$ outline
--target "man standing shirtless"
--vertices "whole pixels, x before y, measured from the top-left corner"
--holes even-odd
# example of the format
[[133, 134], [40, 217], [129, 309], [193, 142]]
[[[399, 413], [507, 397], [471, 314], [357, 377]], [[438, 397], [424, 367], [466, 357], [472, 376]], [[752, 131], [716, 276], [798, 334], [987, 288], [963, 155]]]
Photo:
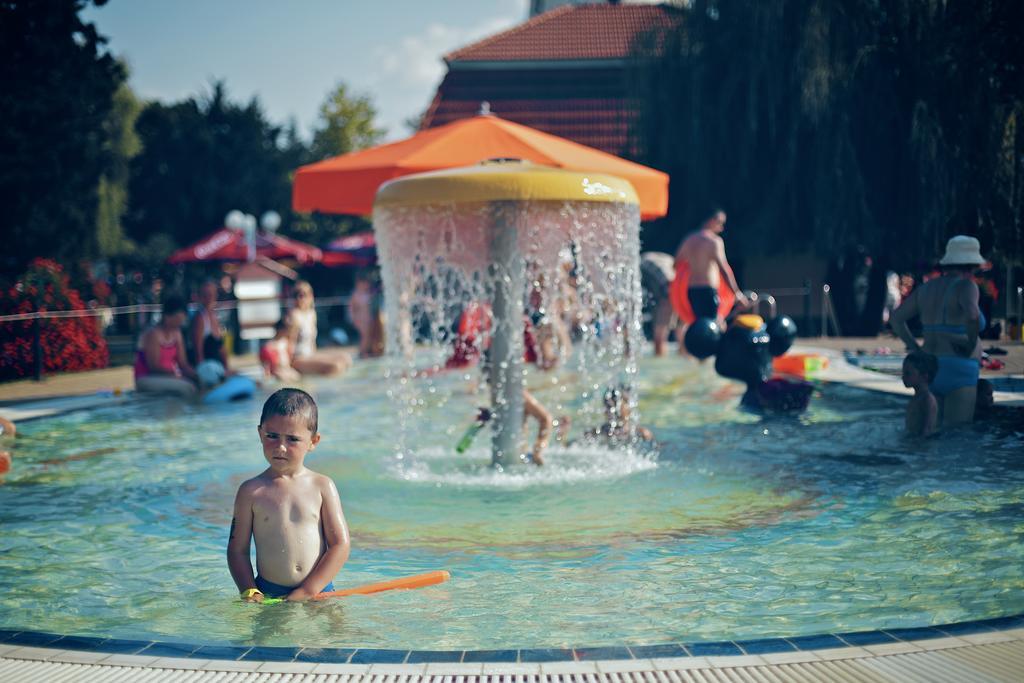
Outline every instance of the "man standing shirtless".
[[726, 221], [726, 214], [723, 210], [715, 208], [699, 229], [686, 237], [676, 252], [675, 259], [687, 262], [689, 269], [687, 293], [692, 310], [697, 318], [709, 318], [721, 321], [718, 314], [720, 277], [724, 277], [727, 284], [735, 294], [737, 305], [745, 307], [750, 305], [749, 300], [739, 288], [732, 269], [727, 260], [723, 241], [721, 237]]

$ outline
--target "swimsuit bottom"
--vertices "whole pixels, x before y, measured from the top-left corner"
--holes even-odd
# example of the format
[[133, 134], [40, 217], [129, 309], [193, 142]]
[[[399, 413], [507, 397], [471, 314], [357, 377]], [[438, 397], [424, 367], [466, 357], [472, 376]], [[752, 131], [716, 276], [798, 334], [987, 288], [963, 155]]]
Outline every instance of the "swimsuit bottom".
[[[297, 586], [286, 586], [277, 584], [264, 579], [260, 576], [255, 576], [256, 587], [263, 593], [265, 597], [274, 598], [284, 598], [294, 590]], [[321, 593], [334, 591], [333, 581], [321, 590]]]
[[938, 366], [938, 371], [930, 386], [932, 392], [940, 396], [944, 396], [955, 390], [967, 387], [976, 387], [979, 378], [980, 364], [976, 359], [956, 356], [937, 356]]
[[718, 319], [718, 310], [720, 301], [717, 289], [707, 286], [689, 287], [687, 293], [691, 308], [696, 318], [709, 318], [713, 320]]

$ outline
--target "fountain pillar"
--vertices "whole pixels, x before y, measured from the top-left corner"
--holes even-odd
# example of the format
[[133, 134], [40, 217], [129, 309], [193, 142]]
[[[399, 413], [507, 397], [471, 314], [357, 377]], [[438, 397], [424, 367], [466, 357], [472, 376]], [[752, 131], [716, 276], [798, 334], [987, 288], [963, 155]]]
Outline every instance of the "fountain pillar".
[[506, 466], [518, 461], [519, 432], [523, 421], [523, 294], [525, 290], [523, 259], [518, 250], [518, 233], [514, 218], [515, 202], [497, 201], [490, 204], [492, 227], [489, 253], [490, 261], [489, 269], [493, 290], [493, 327], [491, 341], [489, 379], [491, 392], [493, 417], [492, 464]]

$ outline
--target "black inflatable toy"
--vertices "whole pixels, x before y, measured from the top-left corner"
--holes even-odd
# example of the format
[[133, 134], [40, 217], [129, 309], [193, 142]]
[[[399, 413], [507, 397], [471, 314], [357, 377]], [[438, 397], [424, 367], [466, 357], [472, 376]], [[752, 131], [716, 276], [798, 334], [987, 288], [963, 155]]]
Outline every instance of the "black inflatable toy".
[[794, 321], [788, 316], [783, 315], [776, 317], [768, 322], [766, 326], [766, 331], [770, 338], [769, 343], [769, 350], [772, 356], [779, 356], [783, 354], [791, 347], [795, 340], [797, 335], [797, 327]]
[[772, 357], [784, 354], [795, 341], [797, 330], [795, 322], [789, 316], [779, 316], [767, 323], [758, 315], [748, 314], [737, 316], [723, 334], [715, 321], [707, 318], [699, 319], [688, 329], [684, 339], [685, 346], [692, 355], [702, 359], [715, 355], [715, 370], [719, 375], [746, 383], [747, 389], [741, 403], [745, 408], [756, 411], [793, 412], [807, 408], [811, 392], [811, 384], [768, 379], [772, 376]]
[[711, 356], [717, 352], [722, 334], [717, 321], [709, 318], [700, 318], [688, 327], [684, 337], [684, 344], [688, 352], [697, 358], [702, 360]]

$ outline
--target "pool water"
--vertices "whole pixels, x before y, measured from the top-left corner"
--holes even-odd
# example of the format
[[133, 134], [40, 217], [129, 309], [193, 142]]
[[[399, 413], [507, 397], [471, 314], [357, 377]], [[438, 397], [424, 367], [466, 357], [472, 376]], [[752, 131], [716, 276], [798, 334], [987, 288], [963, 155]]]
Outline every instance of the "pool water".
[[[937, 438], [915, 442], [901, 438], [904, 399], [827, 384], [800, 418], [763, 419], [736, 410], [742, 387], [716, 377], [710, 367], [675, 358], [644, 358], [639, 367], [640, 413], [661, 444], [657, 453], [611, 451], [584, 445], [551, 448], [547, 467], [494, 472], [484, 434], [465, 456], [453, 450], [482, 396], [467, 393], [462, 376], [438, 380], [434, 389], [446, 397], [409, 418], [430, 426], [412, 448], [396, 455], [394, 405], [388, 400], [382, 362], [360, 362], [347, 377], [307, 384], [320, 403], [321, 443], [306, 463], [336, 480], [352, 535], [353, 555], [334, 583], [340, 587], [448, 568], [452, 581], [428, 588], [300, 605], [259, 606], [240, 603], [223, 559], [233, 497], [239, 483], [265, 466], [255, 432], [262, 400], [217, 406], [138, 403], [24, 423], [11, 473], [0, 483], [0, 583], [5, 589], [0, 627], [83, 635], [207, 643], [402, 648], [436, 650], [651, 644], [671, 641], [726, 640], [928, 625], [1024, 613], [1024, 434], [1020, 425], [977, 425]], [[533, 377], [530, 384], [544, 403], [566, 409], [559, 386]]]

